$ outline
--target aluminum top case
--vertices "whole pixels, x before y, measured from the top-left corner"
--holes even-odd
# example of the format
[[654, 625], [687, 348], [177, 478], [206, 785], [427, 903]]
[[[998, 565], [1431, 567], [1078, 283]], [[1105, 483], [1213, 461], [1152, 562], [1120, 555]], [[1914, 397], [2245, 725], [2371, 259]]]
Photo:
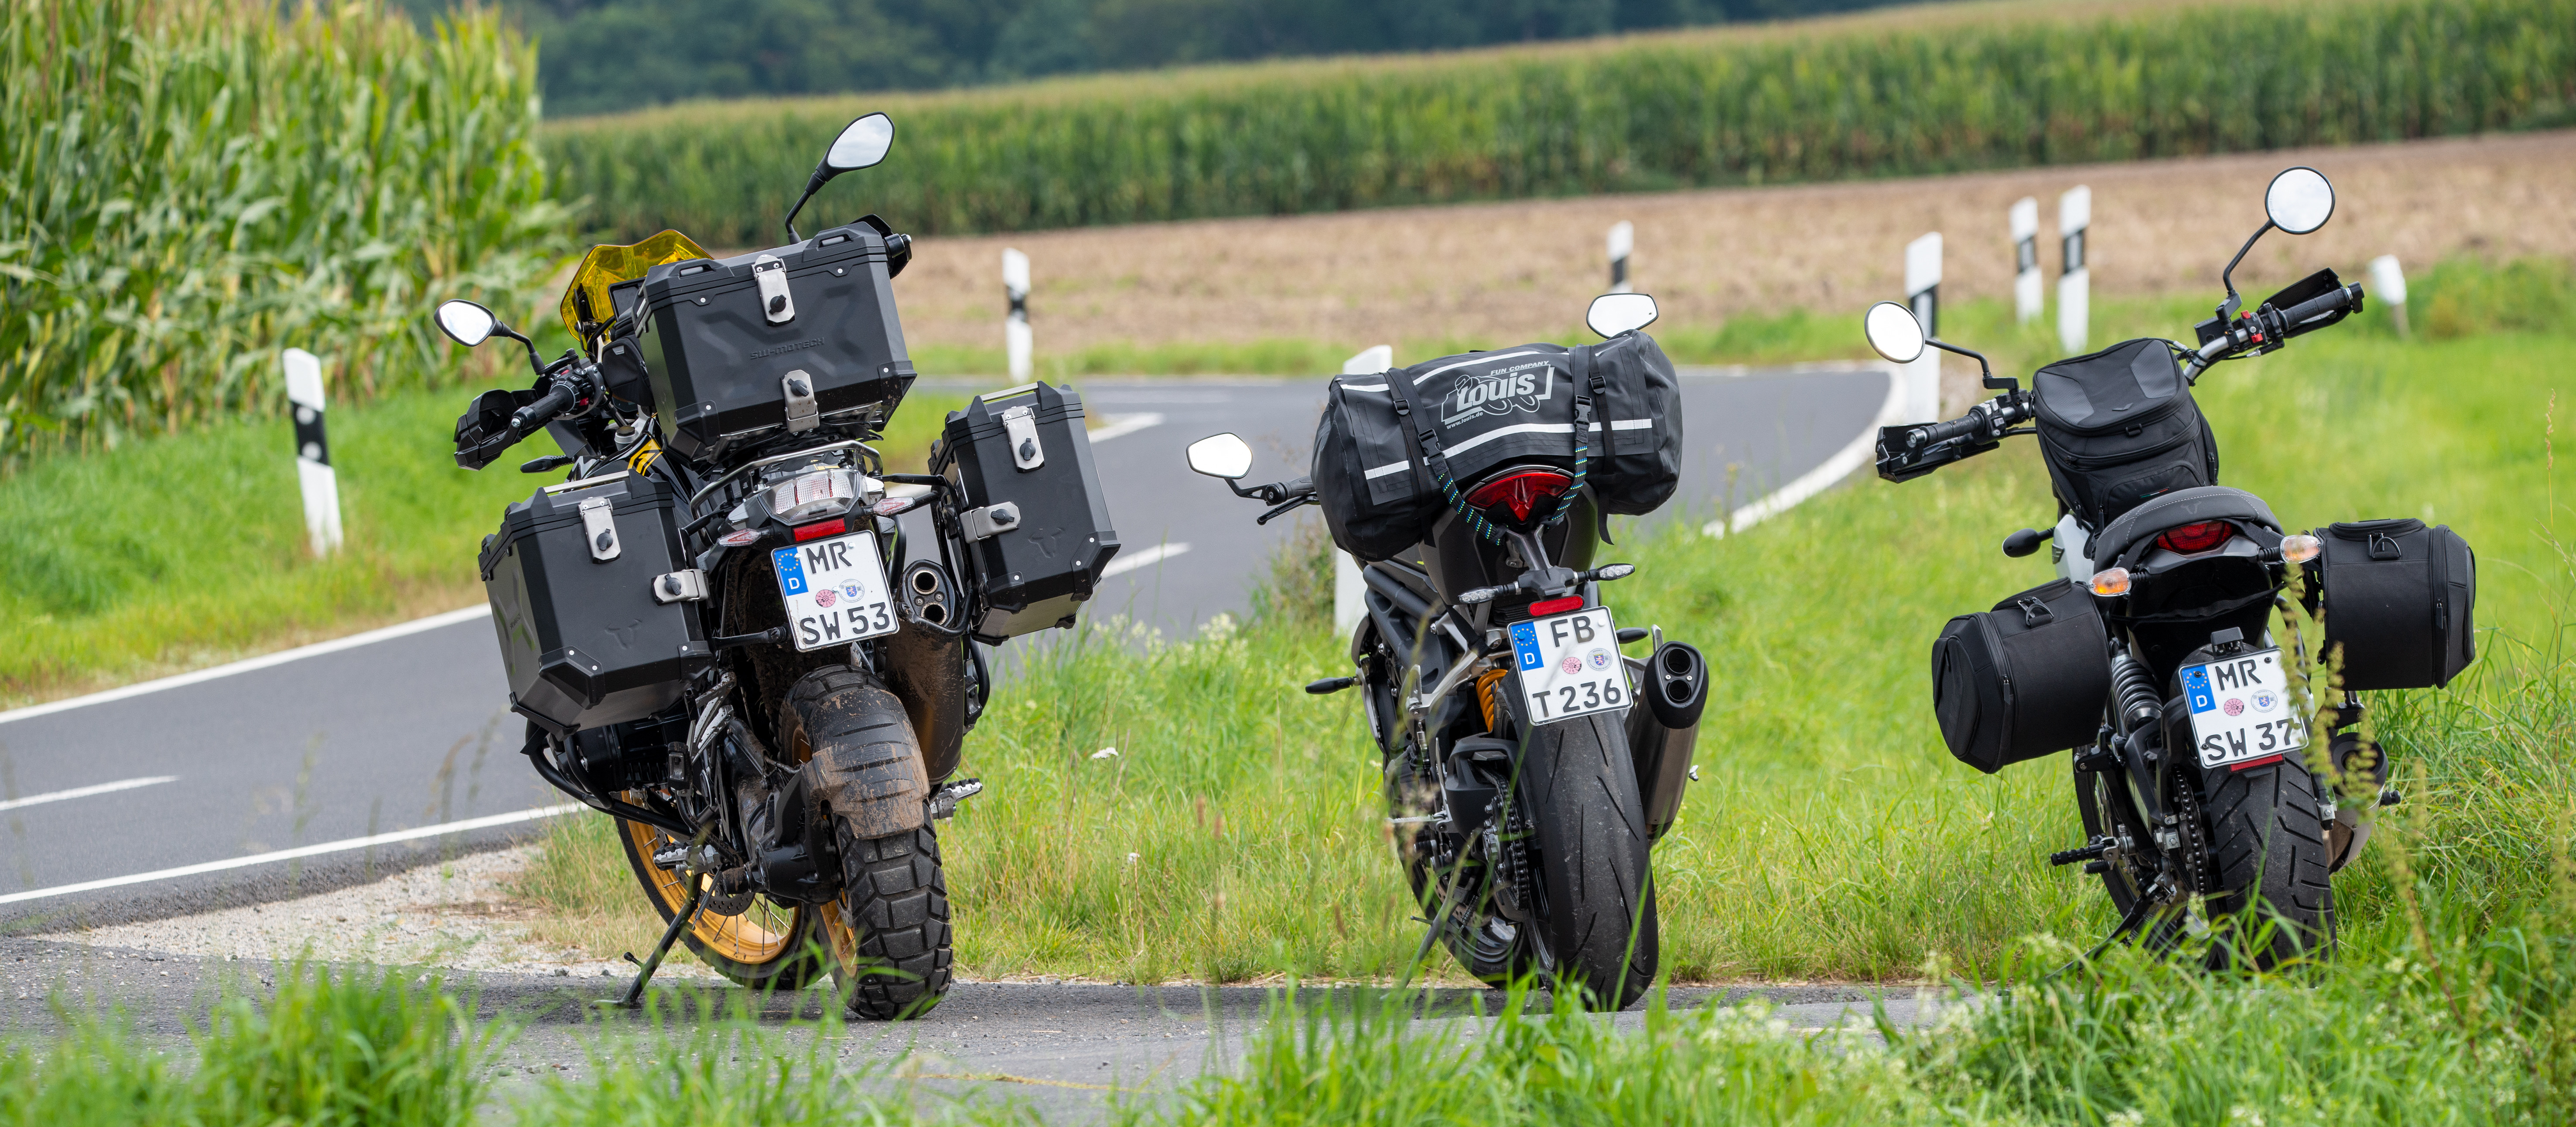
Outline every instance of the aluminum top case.
[[1103, 569], [1120, 546], [1109, 519], [1077, 394], [1041, 382], [978, 396], [962, 411], [950, 413], [932, 459], [932, 470], [958, 483], [968, 504], [960, 519], [973, 584], [984, 612], [971, 628], [977, 639], [991, 643], [1044, 628], [1073, 626], [1076, 604], [1091, 598]]
[[[507, 508], [499, 532], [485, 539], [478, 563], [493, 612], [514, 709], [559, 734], [650, 716], [679, 701], [689, 665], [710, 656], [695, 602], [681, 596], [700, 592], [682, 548], [675, 511], [680, 499], [671, 487], [649, 477], [621, 474], [550, 486]], [[655, 591], [677, 574], [667, 603]]]
[[890, 287], [885, 236], [869, 224], [853, 224], [821, 232], [806, 242], [721, 260], [697, 259], [654, 266], [643, 279], [644, 329], [638, 341], [649, 369], [652, 398], [667, 442], [684, 456], [705, 461], [742, 442], [856, 419], [871, 408], [888, 418], [914, 379]]

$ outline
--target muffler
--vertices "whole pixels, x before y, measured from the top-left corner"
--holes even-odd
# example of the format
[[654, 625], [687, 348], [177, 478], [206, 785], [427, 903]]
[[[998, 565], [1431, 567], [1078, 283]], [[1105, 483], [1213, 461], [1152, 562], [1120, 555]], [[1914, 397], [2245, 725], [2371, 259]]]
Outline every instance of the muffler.
[[1629, 709], [1627, 735], [1651, 840], [1659, 839], [1676, 822], [1690, 775], [1698, 724], [1707, 699], [1707, 668], [1702, 654], [1690, 645], [1669, 641], [1658, 647], [1646, 662], [1637, 688], [1645, 707]]
[[905, 607], [905, 626], [884, 642], [886, 684], [904, 704], [932, 783], [944, 782], [959, 767], [966, 724], [965, 642], [959, 627], [963, 613], [958, 589], [938, 562], [915, 559], [900, 572], [898, 597]]

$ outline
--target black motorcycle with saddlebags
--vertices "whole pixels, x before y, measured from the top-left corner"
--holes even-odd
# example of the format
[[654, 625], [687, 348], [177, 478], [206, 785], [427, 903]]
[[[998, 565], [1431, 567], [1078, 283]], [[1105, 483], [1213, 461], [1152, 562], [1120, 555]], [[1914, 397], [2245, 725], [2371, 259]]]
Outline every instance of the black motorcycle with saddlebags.
[[[2172, 950], [2191, 932], [2211, 933], [2210, 965], [2270, 966], [2331, 951], [2336, 921], [2331, 877], [2368, 840], [2370, 810], [2398, 801], [2381, 748], [2360, 738], [2361, 690], [2443, 687], [2474, 659], [2475, 557], [2456, 533], [2411, 519], [2364, 521], [2289, 532], [2260, 496], [2218, 484], [2218, 448], [2191, 390], [2212, 365], [2271, 352], [2362, 309], [2363, 291], [2323, 269], [2245, 311], [2231, 273], [2264, 232], [2312, 233], [2332, 216], [2334, 193], [2323, 175], [2303, 166], [2282, 172], [2266, 191], [2266, 221], [2221, 273], [2227, 296], [2190, 344], [2142, 338], [2040, 367], [2027, 390], [1985, 371], [1985, 387], [2003, 393], [1947, 423], [1882, 428], [1876, 457], [1880, 476], [1901, 483], [2024, 434], [2038, 437], [2060, 513], [2051, 531], [2017, 530], [2002, 542], [2006, 556], [2027, 557], [2049, 541], [2060, 578], [1948, 623], [1934, 646], [1934, 709], [1952, 754], [1983, 772], [2072, 749], [2074, 796], [2086, 841], [2050, 859], [2100, 876], [2121, 920], [2103, 946], [2135, 933], [2149, 950]], [[1932, 339], [1904, 306], [1883, 302], [1868, 311], [1864, 328], [1875, 351], [1906, 363], [1930, 346], [1986, 362], [1978, 353]], [[2305, 610], [2323, 622], [2277, 640], [2272, 616], [2300, 625], [2287, 597], [2294, 568], [2303, 570]]]
[[831, 147], [785, 222], [791, 244], [718, 261], [676, 231], [588, 253], [561, 302], [562, 317], [580, 346], [548, 364], [526, 338], [471, 301], [442, 303], [437, 324], [467, 347], [500, 335], [524, 344], [537, 379], [529, 390], [483, 392], [455, 428], [457, 463], [478, 470], [542, 428], [565, 453], [526, 462], [527, 473], [569, 467], [568, 479], [511, 505], [480, 553], [514, 710], [527, 718], [526, 757], [550, 784], [617, 819], [629, 866], [669, 927], [622, 1001], [631, 1007], [675, 940], [738, 984], [792, 990], [832, 975], [851, 1013], [880, 1020], [911, 1016], [934, 1006], [950, 985], [952, 923], [936, 825], [982, 785], [954, 776], [993, 679], [981, 647], [1072, 621], [1119, 543], [1109, 527], [1077, 397], [1042, 382], [980, 397], [948, 418], [927, 474], [888, 473], [876, 444], [914, 380], [890, 284], [912, 257], [911, 241], [874, 215], [800, 238], [793, 217], [831, 177], [880, 162], [892, 142], [892, 122], [874, 113], [853, 122]]

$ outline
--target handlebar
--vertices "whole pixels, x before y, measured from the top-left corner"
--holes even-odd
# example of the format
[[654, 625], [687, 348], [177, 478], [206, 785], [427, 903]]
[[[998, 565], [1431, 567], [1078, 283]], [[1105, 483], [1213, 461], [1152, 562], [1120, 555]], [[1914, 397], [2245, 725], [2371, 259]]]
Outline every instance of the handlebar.
[[511, 433], [523, 436], [531, 433], [574, 404], [579, 397], [578, 390], [571, 380], [559, 378], [552, 382], [548, 391], [538, 399], [515, 412], [508, 421]]
[[1981, 413], [1973, 411], [1969, 414], [1955, 419], [1914, 428], [1906, 435], [1909, 448], [1917, 450], [1962, 438], [1975, 437], [1985, 426], [1985, 420]]
[[2281, 318], [2285, 325], [2284, 335], [2295, 335], [2300, 325], [2315, 318], [2348, 308], [2358, 311], [2363, 300], [2363, 286], [2357, 282], [2337, 289], [2297, 305], [2282, 313]]

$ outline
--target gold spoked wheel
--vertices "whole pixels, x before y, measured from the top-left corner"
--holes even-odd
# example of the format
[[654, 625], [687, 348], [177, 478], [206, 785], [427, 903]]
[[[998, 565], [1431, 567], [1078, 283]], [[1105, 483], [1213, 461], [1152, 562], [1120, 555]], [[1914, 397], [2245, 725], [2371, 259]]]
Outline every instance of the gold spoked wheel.
[[[722, 974], [745, 987], [797, 990], [820, 977], [830, 969], [816, 948], [842, 946], [847, 942], [834, 920], [828, 928], [824, 917], [833, 915], [796, 902], [780, 902], [758, 893], [718, 897], [711, 893], [703, 898], [699, 916], [681, 936], [691, 951]], [[687, 891], [679, 874], [653, 865], [652, 854], [673, 844], [669, 834], [652, 826], [620, 820], [621, 840], [629, 863], [661, 918], [667, 923], [686, 905]]]

